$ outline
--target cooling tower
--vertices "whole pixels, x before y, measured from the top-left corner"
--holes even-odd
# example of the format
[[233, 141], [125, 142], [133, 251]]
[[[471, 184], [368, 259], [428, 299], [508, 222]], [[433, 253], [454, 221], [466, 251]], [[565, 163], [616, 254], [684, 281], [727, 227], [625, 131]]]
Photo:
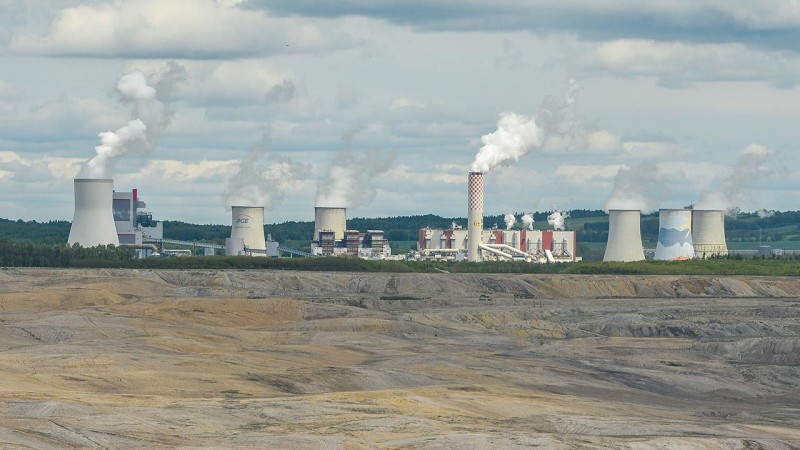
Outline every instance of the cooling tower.
[[690, 259], [694, 257], [694, 248], [692, 238], [692, 211], [687, 209], [661, 209], [659, 212], [659, 234], [654, 259], [660, 260], [672, 261]]
[[113, 179], [74, 179], [75, 210], [68, 240], [68, 245], [78, 244], [83, 247], [92, 247], [100, 245], [120, 245], [113, 216]]
[[467, 259], [471, 262], [478, 262], [482, 260], [479, 250], [483, 225], [484, 182], [484, 174], [480, 172], [470, 172], [468, 176], [468, 238]]
[[640, 210], [609, 210], [609, 230], [607, 244], [603, 261], [616, 261], [627, 262], [645, 260], [641, 235]]
[[344, 234], [346, 230], [346, 209], [334, 207], [315, 207], [315, 223], [313, 241], [319, 241], [319, 231], [333, 231], [335, 240], [339, 241], [344, 239]]
[[724, 223], [724, 211], [720, 210], [693, 210], [692, 215], [692, 237], [694, 245], [695, 256], [699, 258], [708, 258], [716, 255], [721, 256], [728, 256], [728, 250], [725, 236]]
[[[242, 239], [245, 247], [252, 250], [266, 250], [264, 230], [264, 207], [232, 206], [232, 226], [231, 239]], [[255, 253], [250, 256], [266, 256], [266, 253]]]

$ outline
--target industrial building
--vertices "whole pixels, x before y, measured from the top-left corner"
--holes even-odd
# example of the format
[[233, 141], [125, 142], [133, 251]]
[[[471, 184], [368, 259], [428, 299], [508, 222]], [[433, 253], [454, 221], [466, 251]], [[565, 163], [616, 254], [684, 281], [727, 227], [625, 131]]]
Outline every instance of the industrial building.
[[122, 192], [114, 191], [112, 212], [115, 226], [120, 246], [124, 245], [135, 248], [139, 257], [147, 257], [157, 252], [158, 248], [152, 244], [146, 244], [147, 241], [159, 241], [163, 239], [163, 223], [154, 221], [152, 214], [147, 208], [146, 203], [139, 198], [137, 188], [129, 192]]
[[[574, 262], [580, 260], [576, 253], [577, 245], [576, 231], [533, 230], [512, 230], [486, 229], [480, 231], [478, 241], [474, 246], [478, 248], [479, 260], [520, 260], [543, 263], [548, 262]], [[441, 229], [424, 228], [419, 230], [417, 249], [414, 259], [457, 260], [469, 259], [467, 255], [470, 248], [470, 230], [461, 228]]]
[[369, 230], [365, 233], [355, 230], [348, 230], [346, 224], [346, 208], [315, 207], [315, 215], [314, 232], [311, 244], [311, 254], [315, 256], [356, 256], [367, 259], [384, 259], [391, 256], [391, 247], [382, 230]]

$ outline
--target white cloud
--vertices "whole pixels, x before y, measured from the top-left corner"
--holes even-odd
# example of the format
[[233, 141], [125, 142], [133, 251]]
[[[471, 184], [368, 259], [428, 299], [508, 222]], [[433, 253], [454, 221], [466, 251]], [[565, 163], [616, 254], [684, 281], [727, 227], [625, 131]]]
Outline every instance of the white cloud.
[[235, 57], [289, 53], [326, 51], [351, 45], [350, 39], [324, 21], [298, 18], [275, 18], [262, 11], [239, 9], [234, 3], [209, 0], [179, 1], [143, 0], [128, 0], [96, 5], [84, 5], [65, 8], [60, 11], [44, 35], [21, 34], [14, 37], [9, 47], [12, 52], [20, 54], [111, 57], [160, 57], [196, 59]]
[[151, 160], [136, 173], [126, 175], [126, 178], [132, 182], [140, 182], [146, 180], [160, 179], [163, 180], [172, 180], [182, 182], [194, 182], [202, 179], [219, 178], [226, 178], [236, 172], [239, 162], [236, 160], [202, 161], [197, 163], [188, 163], [176, 160]]
[[681, 156], [685, 156], [691, 153], [691, 151], [679, 145], [673, 143], [663, 142], [631, 141], [622, 143], [622, 147], [628, 157], [639, 159], [662, 159], [675, 158]]
[[558, 178], [564, 182], [581, 184], [595, 182], [606, 182], [613, 179], [624, 165], [619, 164], [599, 165], [585, 165], [563, 164], [558, 167], [555, 173]]

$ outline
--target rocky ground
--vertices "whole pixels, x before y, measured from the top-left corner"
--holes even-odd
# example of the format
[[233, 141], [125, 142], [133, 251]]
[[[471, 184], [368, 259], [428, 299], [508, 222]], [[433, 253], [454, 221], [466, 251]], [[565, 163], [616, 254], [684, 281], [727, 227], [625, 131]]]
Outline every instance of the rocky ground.
[[255, 271], [169, 271], [0, 269], [0, 446], [6, 448], [123, 447], [352, 448], [800, 448], [800, 278], [726, 277], [406, 274], [402, 275]]

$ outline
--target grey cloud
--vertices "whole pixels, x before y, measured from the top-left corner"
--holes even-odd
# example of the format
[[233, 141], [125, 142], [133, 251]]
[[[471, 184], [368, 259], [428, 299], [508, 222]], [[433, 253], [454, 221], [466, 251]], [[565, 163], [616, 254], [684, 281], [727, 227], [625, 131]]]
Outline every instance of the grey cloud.
[[[537, 33], [571, 32], [589, 40], [602, 40], [622, 38], [641, 38], [701, 42], [741, 42], [768, 48], [800, 50], [800, 6], [788, 0], [776, 0], [770, 9], [756, 3], [722, 2], [711, 0], [636, 1], [632, 0], [612, 1], [570, 0], [555, 2], [544, 0], [500, 0], [495, 2], [446, 0], [434, 2], [419, 0], [380, 2], [369, 0], [345, 0], [333, 2], [321, 2], [310, 0], [297, 0], [290, 2], [275, 0], [250, 0], [245, 2], [245, 8], [264, 8], [275, 14], [290, 16], [337, 17], [352, 15], [370, 17], [421, 30], [438, 31], [514, 31], [525, 30]], [[779, 15], [780, 6], [790, 14]]]

